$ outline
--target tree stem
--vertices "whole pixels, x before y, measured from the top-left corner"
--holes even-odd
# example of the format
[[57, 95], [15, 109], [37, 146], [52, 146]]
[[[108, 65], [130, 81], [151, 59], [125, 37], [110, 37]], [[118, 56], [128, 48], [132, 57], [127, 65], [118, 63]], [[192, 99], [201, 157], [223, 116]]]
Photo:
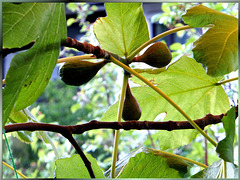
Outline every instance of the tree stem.
[[138, 73], [127, 66], [114, 58], [114, 57], [110, 55], [110, 59], [112, 62], [126, 70], [128, 72], [134, 75], [142, 81], [148, 85], [155, 91], [159, 94], [166, 100], [182, 114], [196, 130], [200, 133], [210, 142], [216, 147], [217, 145], [217, 143], [212, 139], [196, 124], [181, 108], [174, 102], [165, 94], [159, 89], [155, 86], [153, 84]]
[[238, 80], [238, 77], [233, 78], [229, 79], [216, 83], [216, 85], [219, 85], [227, 83], [233, 81]]
[[147, 46], [159, 39], [171, 34], [182, 30], [193, 28], [194, 27], [192, 27], [188, 25], [187, 24], [186, 26], [175, 28], [164, 32], [154, 37], [146, 42], [140, 46], [127, 57], [126, 59], [131, 60], [143, 49]]
[[79, 56], [75, 56], [69, 57], [58, 59], [57, 63], [60, 63], [72, 61], [77, 61], [87, 59], [98, 59], [92, 55], [81, 55]]
[[96, 178], [94, 174], [93, 170], [91, 166], [91, 163], [87, 158], [80, 147], [77, 143], [75, 139], [73, 138], [72, 134], [68, 133], [63, 133], [65, 134], [61, 134], [66, 138], [67, 138], [72, 145], [75, 149], [83, 161], [88, 171], [91, 178]]
[[[121, 122], [123, 108], [124, 102], [126, 91], [126, 89], [128, 81], [129, 75], [128, 75], [124, 73], [123, 81], [122, 85], [122, 89], [120, 97], [118, 111], [117, 118], [117, 122]], [[112, 161], [111, 176], [111, 178], [115, 178], [115, 168], [117, 160], [118, 143], [120, 134], [120, 130], [117, 130], [115, 131], [114, 146]]]
[[227, 176], [227, 163], [228, 162], [224, 161], [224, 177], [226, 180]]
[[168, 152], [157, 150], [153, 150], [153, 152], [160, 153], [160, 154], [164, 154], [175, 157], [179, 158], [185, 161], [189, 162], [193, 164], [195, 164], [201, 167], [205, 168], [209, 167], [206, 165], [193, 160], [189, 159], [185, 157], [174, 154]]

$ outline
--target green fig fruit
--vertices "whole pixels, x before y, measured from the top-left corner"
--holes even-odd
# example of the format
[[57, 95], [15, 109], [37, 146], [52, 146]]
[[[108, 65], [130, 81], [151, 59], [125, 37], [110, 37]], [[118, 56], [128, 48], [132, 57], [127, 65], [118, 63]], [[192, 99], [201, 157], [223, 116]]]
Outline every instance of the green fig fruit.
[[166, 44], [165, 44], [161, 42], [156, 42], [145, 51], [143, 55], [136, 57], [133, 60], [133, 62], [143, 62], [149, 65], [157, 68], [161, 68], [167, 65], [171, 62], [172, 56], [172, 55]]
[[122, 117], [123, 120], [128, 121], [135, 120], [139, 120], [141, 116], [141, 109], [138, 102], [137, 101], [131, 92], [129, 85], [128, 83], [127, 85], [126, 94], [124, 102]]
[[86, 83], [92, 79], [97, 73], [108, 61], [102, 61], [95, 63], [87, 61], [71, 61], [67, 62], [61, 67], [60, 72], [60, 76], [62, 81], [66, 84], [75, 86], [79, 86]]

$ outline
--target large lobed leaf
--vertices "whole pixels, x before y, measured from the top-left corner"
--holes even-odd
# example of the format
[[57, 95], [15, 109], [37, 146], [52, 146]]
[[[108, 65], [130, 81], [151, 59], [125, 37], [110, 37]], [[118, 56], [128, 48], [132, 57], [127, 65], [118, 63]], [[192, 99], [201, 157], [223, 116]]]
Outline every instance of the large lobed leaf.
[[[200, 63], [197, 63], [194, 59], [184, 56], [176, 62], [169, 66], [167, 70], [158, 74], [141, 73], [142, 77], [143, 76], [153, 83], [168, 96], [193, 119], [203, 118], [207, 113], [216, 114], [225, 113], [230, 107], [227, 95], [222, 87], [215, 84], [221, 79], [208, 76]], [[163, 98], [149, 87], [144, 86], [140, 87], [131, 88], [133, 94], [139, 103], [142, 110], [142, 115], [140, 120], [145, 120], [152, 121], [161, 113], [167, 113], [164, 121], [171, 120], [177, 121], [186, 120], [178, 111]], [[159, 131], [159, 143], [161, 149], [175, 148], [191, 142], [192, 139], [196, 137], [196, 130], [178, 130], [176, 131]], [[115, 121], [117, 118], [116, 113], [117, 115], [118, 102], [110, 107], [104, 114], [101, 120], [104, 121]], [[141, 81], [134, 77], [132, 78], [133, 82], [143, 85]]]
[[102, 48], [113, 53], [117, 54], [122, 57], [127, 56], [142, 44], [149, 39], [148, 27], [146, 22], [141, 3], [105, 3], [105, 8], [107, 13], [107, 17], [98, 18], [94, 25], [94, 32]]
[[213, 27], [211, 28], [196, 41], [194, 43], [193, 54], [194, 52], [194, 58], [205, 66], [207, 67], [207, 73], [212, 76], [221, 76], [229, 73], [238, 69], [238, 19], [233, 16], [228, 15], [206, 7], [202, 5], [198, 5], [189, 9], [186, 14], [182, 16], [185, 23], [193, 27], [203, 27], [209, 25], [213, 25]]
[[[31, 104], [41, 95], [50, 79], [53, 70], [56, 64], [59, 55], [60, 47], [60, 40], [66, 38], [66, 24], [65, 17], [64, 4], [58, 3], [46, 3], [45, 8], [49, 10], [43, 12], [42, 16], [46, 16], [43, 25], [42, 23], [40, 34], [33, 47], [27, 51], [17, 54], [13, 58], [6, 76], [6, 85], [3, 91], [3, 127], [6, 123], [9, 115], [13, 108], [17, 111], [23, 109]], [[5, 42], [9, 39], [4, 39]], [[25, 21], [21, 22], [25, 24]], [[27, 20], [25, 26], [27, 26]], [[19, 5], [20, 10], [21, 5]], [[23, 5], [26, 3], [22, 3]]]

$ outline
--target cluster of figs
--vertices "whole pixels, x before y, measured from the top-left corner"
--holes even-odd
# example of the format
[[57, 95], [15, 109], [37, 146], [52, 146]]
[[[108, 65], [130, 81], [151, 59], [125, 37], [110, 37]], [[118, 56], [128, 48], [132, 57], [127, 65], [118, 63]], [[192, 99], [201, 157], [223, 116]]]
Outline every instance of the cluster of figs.
[[[67, 62], [61, 67], [60, 72], [60, 76], [62, 81], [66, 84], [74, 86], [80, 86], [86, 83], [92, 79], [103, 66], [104, 66], [111, 61], [103, 60], [95, 63], [87, 61], [71, 61]], [[164, 67], [170, 63], [172, 56], [166, 44], [159, 42], [155, 42], [141, 55], [133, 58], [132, 62], [142, 62], [147, 64], [153, 67], [160, 68]], [[122, 119], [126, 121], [139, 120], [141, 116], [141, 109], [136, 99], [131, 92], [129, 85], [127, 83], [126, 93], [124, 101], [123, 113], [122, 114]]]

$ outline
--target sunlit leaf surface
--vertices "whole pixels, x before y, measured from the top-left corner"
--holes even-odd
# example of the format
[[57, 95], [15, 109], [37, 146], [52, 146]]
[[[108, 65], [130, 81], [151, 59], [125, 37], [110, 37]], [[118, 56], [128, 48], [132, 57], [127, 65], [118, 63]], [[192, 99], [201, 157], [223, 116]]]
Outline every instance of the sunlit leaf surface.
[[211, 28], [196, 41], [194, 42], [194, 46], [193, 50], [195, 59], [202, 64], [207, 67], [207, 73], [212, 76], [221, 76], [229, 73], [238, 69], [238, 19], [234, 17], [206, 7], [202, 5], [198, 5], [189, 9], [185, 15], [183, 15], [183, 19], [185, 23], [193, 27], [203, 27], [207, 25], [213, 25], [213, 27]]

